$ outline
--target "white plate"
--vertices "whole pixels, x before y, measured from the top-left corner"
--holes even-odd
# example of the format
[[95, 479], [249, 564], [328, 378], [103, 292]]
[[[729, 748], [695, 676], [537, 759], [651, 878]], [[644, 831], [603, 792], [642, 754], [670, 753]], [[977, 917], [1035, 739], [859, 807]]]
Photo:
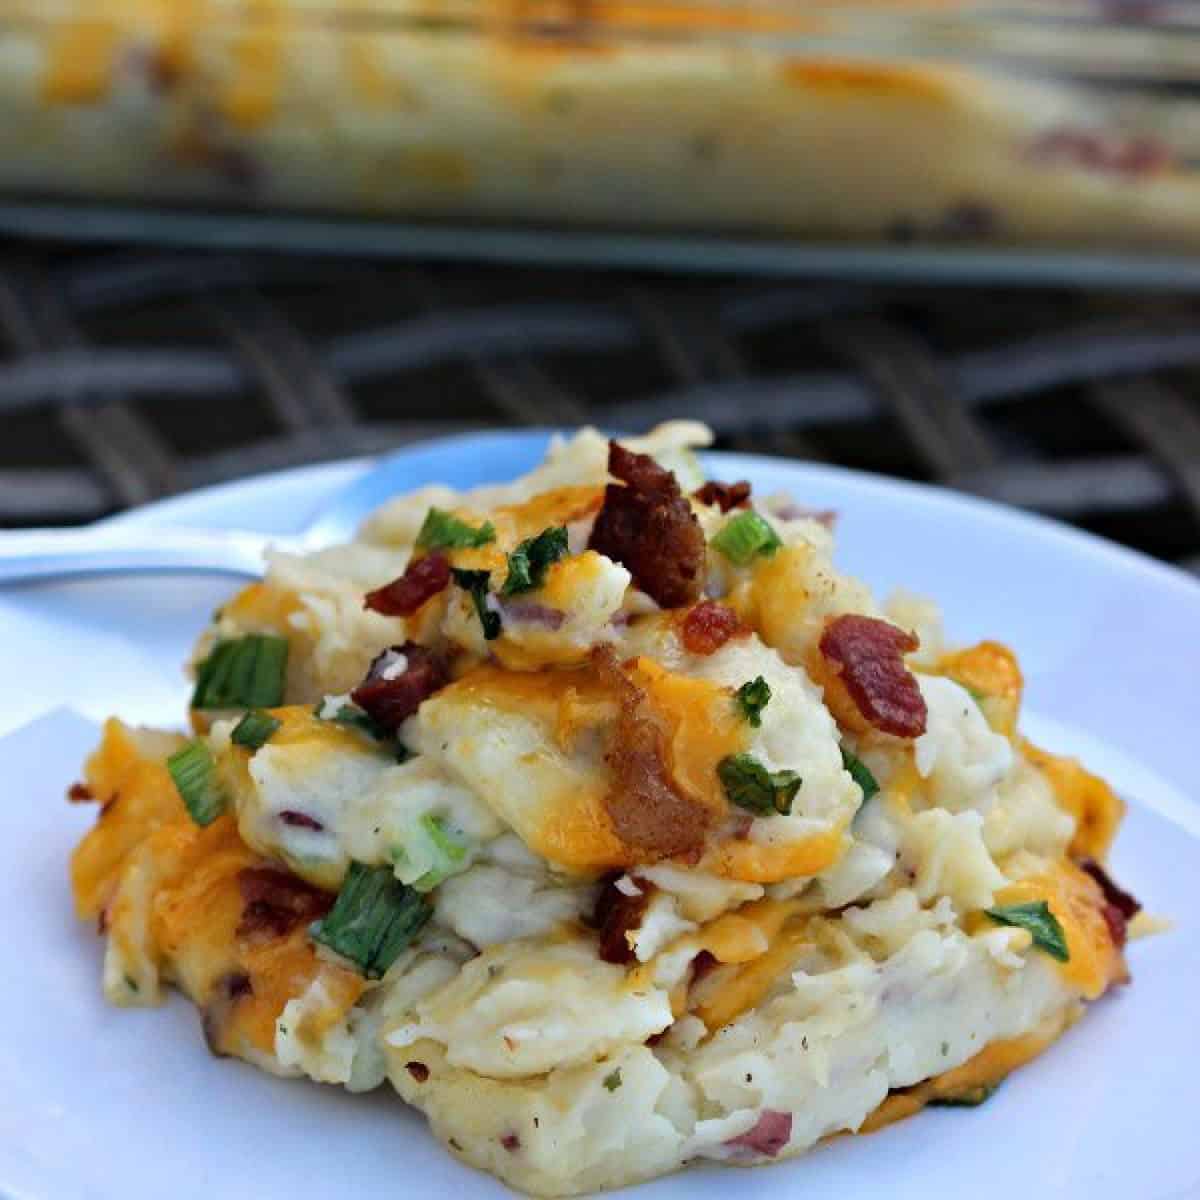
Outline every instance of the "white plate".
[[[1193, 802], [1200, 689], [1200, 586], [1165, 566], [1054, 524], [954, 495], [829, 468], [714, 455], [713, 471], [726, 479], [749, 475], [761, 491], [785, 486], [806, 503], [840, 510], [840, 562], [884, 592], [902, 583], [939, 598], [956, 641], [995, 636], [1016, 647], [1028, 678], [1025, 730], [1054, 749], [1079, 753], [1132, 800], [1129, 818], [1115, 851], [1115, 874], [1153, 910], [1176, 918], [1174, 932], [1130, 948], [1135, 983], [1103, 1001], [1047, 1055], [1019, 1073], [980, 1110], [936, 1110], [870, 1137], [840, 1139], [799, 1160], [752, 1172], [713, 1168], [686, 1172], [643, 1189], [654, 1200], [781, 1194], [923, 1200], [1027, 1196], [1035, 1200], [1173, 1200], [1200, 1195], [1200, 1024], [1193, 1015], [1200, 986], [1200, 807]], [[99, 939], [72, 918], [66, 878], [66, 856], [93, 814], [61, 800], [96, 732], [91, 722], [111, 711], [162, 724], [178, 720], [187, 693], [178, 668], [197, 629], [228, 590], [227, 581], [81, 582], [7, 593], [0, 600], [0, 732], [67, 704], [85, 716], [54, 712], [0, 741], [0, 774], [8, 791], [0, 810], [0, 904], [10, 956], [0, 1006], [0, 1195], [31, 1200], [288, 1197], [500, 1195], [500, 1185], [455, 1163], [428, 1136], [421, 1121], [391, 1096], [351, 1097], [332, 1088], [271, 1079], [242, 1064], [208, 1057], [193, 1010], [177, 998], [161, 1011], [118, 1011], [101, 1002]], [[127, 519], [292, 530], [362, 467], [345, 464], [284, 473], [171, 501]], [[453, 472], [459, 484], [498, 473], [464, 442]]]

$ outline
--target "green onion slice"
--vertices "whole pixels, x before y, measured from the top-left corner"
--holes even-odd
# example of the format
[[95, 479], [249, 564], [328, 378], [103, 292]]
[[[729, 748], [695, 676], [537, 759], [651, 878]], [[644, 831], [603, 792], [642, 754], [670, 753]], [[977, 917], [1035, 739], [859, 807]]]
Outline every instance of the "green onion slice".
[[193, 821], [201, 827], [211, 824], [225, 809], [226, 799], [217, 779], [216, 765], [207, 743], [201, 739], [195, 739], [168, 758], [167, 767], [178, 792]]
[[370, 867], [354, 861], [350, 867], [333, 907], [327, 915], [310, 928], [311, 938], [354, 963], [367, 978], [380, 979], [403, 950], [413, 942], [432, 914], [432, 907], [419, 893], [399, 882], [388, 865]]
[[712, 539], [711, 545], [737, 566], [746, 566], [758, 555], [771, 556], [782, 546], [782, 542], [773, 528], [762, 516], [751, 510], [746, 510], [729, 520]]
[[230, 739], [233, 743], [254, 751], [259, 749], [283, 726], [281, 721], [258, 709], [247, 711], [232, 731]]
[[751, 754], [741, 753], [723, 758], [718, 765], [717, 772], [726, 794], [730, 802], [759, 815], [790, 814], [793, 802], [802, 782], [801, 776], [790, 770], [770, 771]]
[[752, 727], [757, 728], [761, 726], [761, 713], [771, 699], [771, 689], [761, 675], [742, 685], [736, 693], [736, 701], [744, 716]]
[[1060, 962], [1068, 962], [1070, 957], [1066, 935], [1059, 921], [1045, 900], [1005, 906], [998, 906], [984, 910], [986, 915], [998, 924], [1026, 929], [1033, 936], [1033, 944]]
[[879, 790], [879, 785], [873, 774], [863, 761], [844, 747], [840, 749], [844, 768], [858, 785], [862, 792], [862, 803], [869, 801]]
[[416, 547], [428, 550], [470, 548], [479, 548], [495, 540], [495, 531], [492, 522], [485, 522], [480, 528], [475, 528], [450, 513], [432, 506], [428, 511], [416, 539]]
[[546, 529], [534, 537], [522, 541], [508, 556], [508, 575], [501, 589], [501, 595], [507, 596], [536, 589], [542, 586], [547, 569], [568, 554], [568, 537], [566, 527], [554, 526]]
[[605, 1089], [611, 1093], [619, 1089], [622, 1085], [622, 1081], [621, 1068], [618, 1067], [604, 1077], [602, 1082]]
[[289, 642], [284, 638], [272, 635], [252, 634], [217, 644], [209, 656], [199, 665], [191, 705], [194, 709], [271, 708], [282, 704]]
[[501, 619], [499, 613], [491, 611], [487, 605], [488, 589], [490, 582], [490, 572], [485, 570], [469, 570], [452, 568], [452, 576], [456, 584], [471, 595], [478, 616], [482, 627], [485, 640], [493, 640], [498, 637], [501, 631]]

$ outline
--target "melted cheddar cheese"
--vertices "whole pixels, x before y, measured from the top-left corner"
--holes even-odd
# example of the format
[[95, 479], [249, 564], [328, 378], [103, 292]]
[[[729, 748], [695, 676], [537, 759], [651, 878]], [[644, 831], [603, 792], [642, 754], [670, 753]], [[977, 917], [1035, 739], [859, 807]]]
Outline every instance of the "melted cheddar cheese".
[[1053, 755], [1022, 739], [1021, 745], [1027, 757], [1044, 772], [1050, 783], [1060, 806], [1075, 818], [1076, 828], [1068, 852], [1075, 858], [1090, 857], [1102, 861], [1106, 858], [1125, 811], [1124, 803], [1104, 780], [1087, 770], [1075, 758]]
[[1069, 860], [1058, 860], [1043, 873], [1009, 884], [996, 894], [996, 905], [1004, 906], [1046, 901], [1063, 929], [1069, 952], [1069, 961], [1055, 964], [1063, 978], [1086, 999], [1091, 1000], [1101, 995], [1111, 983], [1128, 978], [1122, 952], [1114, 944], [1103, 914], [1103, 895], [1097, 883]]

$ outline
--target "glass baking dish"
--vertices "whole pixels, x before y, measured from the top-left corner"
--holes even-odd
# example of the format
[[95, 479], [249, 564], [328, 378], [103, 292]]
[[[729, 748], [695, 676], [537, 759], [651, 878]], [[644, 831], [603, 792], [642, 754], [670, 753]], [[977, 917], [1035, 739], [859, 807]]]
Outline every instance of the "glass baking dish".
[[521, 257], [558, 244], [593, 258], [607, 244], [619, 259], [701, 260], [773, 268], [914, 262], [1027, 265], [1098, 262], [1196, 280], [1200, 271], [1200, 3], [1169, 0], [825, 0], [673, 3], [663, 0], [0, 0], [0, 223], [27, 231], [75, 234], [118, 229], [146, 236], [303, 244], [306, 230], [323, 249], [472, 252]]

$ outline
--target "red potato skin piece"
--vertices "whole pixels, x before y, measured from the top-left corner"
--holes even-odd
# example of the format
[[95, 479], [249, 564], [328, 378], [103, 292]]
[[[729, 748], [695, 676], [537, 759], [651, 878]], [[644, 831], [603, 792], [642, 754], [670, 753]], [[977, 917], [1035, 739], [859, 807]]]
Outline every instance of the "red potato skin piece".
[[603, 802], [615, 835], [643, 861], [677, 857], [696, 860], [702, 852], [712, 814], [680, 793], [674, 785], [668, 766], [665, 735], [646, 708], [644, 693], [621, 667], [610, 644], [594, 647], [590, 660], [599, 675], [619, 701], [619, 713], [611, 731], [605, 757], [613, 777]]
[[790, 1141], [793, 1119], [792, 1114], [773, 1110], [764, 1110], [755, 1125], [745, 1133], [724, 1142], [725, 1146], [740, 1152], [744, 1152], [746, 1157], [760, 1155], [774, 1158]]
[[651, 456], [634, 453], [610, 440], [608, 472], [623, 483], [607, 485], [603, 503], [589, 539], [589, 547], [628, 568], [636, 586], [664, 608], [678, 608], [700, 599], [705, 574], [706, 546], [704, 535], [687, 498], [683, 495], [673, 474], [658, 465]]
[[915, 738], [926, 732], [927, 708], [916, 680], [903, 661], [903, 655], [917, 649], [920, 643], [914, 635], [883, 620], [848, 613], [832, 619], [826, 626], [819, 643], [820, 654], [837, 673], [862, 717], [879, 731], [903, 738]]
[[713, 654], [734, 637], [747, 635], [749, 630], [732, 609], [715, 601], [703, 601], [689, 610], [680, 627], [681, 638], [686, 649], [691, 653], [705, 656]]
[[718, 505], [722, 513], [727, 513], [733, 509], [747, 507], [751, 494], [751, 486], [750, 481], [742, 480], [729, 484], [716, 481], [708, 481], [693, 493], [693, 497], [701, 503], [709, 506]]
[[445, 555], [435, 552], [409, 563], [404, 573], [396, 579], [380, 588], [367, 593], [364, 599], [364, 608], [386, 616], [407, 617], [413, 615], [422, 605], [449, 586], [451, 575], [449, 562]]
[[[362, 684], [351, 693], [351, 699], [385, 730], [394, 731], [419, 708], [420, 704], [449, 681], [449, 672], [442, 658], [427, 648], [410, 641], [383, 651], [372, 663]], [[409, 660], [403, 673], [392, 679], [383, 678], [383, 669], [391, 653], [403, 654]]]

